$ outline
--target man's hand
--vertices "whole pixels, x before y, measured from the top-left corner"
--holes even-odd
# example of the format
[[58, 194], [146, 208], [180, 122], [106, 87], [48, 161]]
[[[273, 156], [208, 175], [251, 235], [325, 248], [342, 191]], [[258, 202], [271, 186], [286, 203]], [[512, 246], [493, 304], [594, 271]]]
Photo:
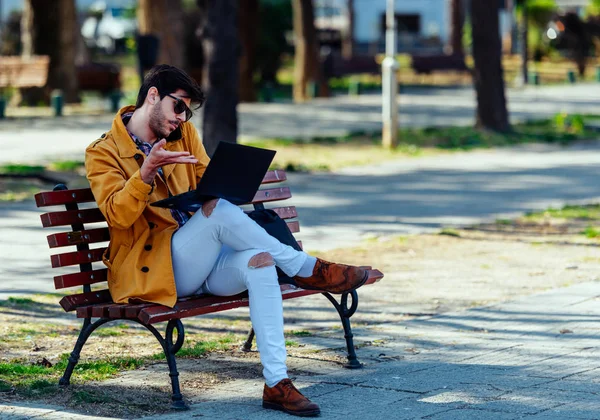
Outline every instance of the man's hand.
[[154, 145], [151, 151], [143, 163], [140, 169], [141, 178], [146, 183], [150, 185], [152, 184], [155, 177], [161, 167], [168, 164], [176, 164], [180, 163], [187, 164], [194, 164], [199, 161], [187, 151], [179, 152], [174, 152], [165, 150], [166, 140], [162, 139], [158, 143]]

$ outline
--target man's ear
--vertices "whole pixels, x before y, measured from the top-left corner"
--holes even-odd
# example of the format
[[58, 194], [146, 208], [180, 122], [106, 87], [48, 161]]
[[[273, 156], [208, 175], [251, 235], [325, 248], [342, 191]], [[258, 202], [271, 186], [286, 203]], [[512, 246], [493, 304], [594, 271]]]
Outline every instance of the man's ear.
[[150, 87], [149, 91], [148, 89], [147, 99], [149, 103], [153, 105], [157, 103], [160, 99], [159, 93], [156, 87]]

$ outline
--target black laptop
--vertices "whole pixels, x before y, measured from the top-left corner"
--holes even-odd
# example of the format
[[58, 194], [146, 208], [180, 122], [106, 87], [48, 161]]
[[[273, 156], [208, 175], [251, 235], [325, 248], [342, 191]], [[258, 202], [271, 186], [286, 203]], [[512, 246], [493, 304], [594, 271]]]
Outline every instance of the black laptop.
[[201, 206], [203, 202], [216, 198], [223, 198], [237, 205], [248, 203], [252, 201], [275, 155], [275, 151], [226, 142], [220, 142], [195, 191], [194, 190], [151, 203], [152, 206], [171, 208], [176, 208], [183, 211], [196, 212]]

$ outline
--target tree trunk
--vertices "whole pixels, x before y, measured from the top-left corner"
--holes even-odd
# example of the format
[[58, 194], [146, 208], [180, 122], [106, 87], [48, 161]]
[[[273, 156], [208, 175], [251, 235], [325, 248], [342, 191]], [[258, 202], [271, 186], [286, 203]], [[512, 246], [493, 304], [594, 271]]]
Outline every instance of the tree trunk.
[[160, 43], [159, 45], [158, 64], [169, 64], [181, 68], [184, 66], [184, 29], [181, 24], [183, 17], [182, 0], [139, 0], [137, 12], [138, 28], [140, 35], [154, 35], [158, 37]]
[[451, 0], [451, 31], [450, 50], [450, 54], [464, 56], [463, 39], [464, 13], [464, 5], [462, 0]]
[[514, 8], [514, 0], [504, 0], [505, 11], [507, 18], [507, 27], [506, 31], [502, 36], [503, 52], [506, 54], [510, 54], [514, 51], [513, 39], [514, 17], [515, 19]]
[[526, 2], [527, 1], [523, 0], [522, 4], [521, 41], [522, 69], [521, 67], [523, 82], [524, 84], [528, 84], [529, 79], [528, 72], [528, 61], [529, 57], [528, 48], [528, 30], [529, 22]]
[[77, 40], [76, 36], [79, 29], [76, 17], [75, 0], [58, 0], [54, 2], [50, 2], [43, 0], [26, 0], [23, 14], [24, 46], [23, 55], [48, 55], [50, 59], [46, 90], [46, 97], [50, 91], [56, 89], [62, 90], [65, 102], [70, 103], [79, 102], [75, 61]]
[[203, 121], [203, 142], [209, 156], [213, 154], [220, 140], [235, 143], [237, 139], [237, 107], [239, 95], [239, 60], [240, 50], [238, 36], [237, 14], [238, 0], [198, 0], [197, 3], [204, 15], [202, 33], [205, 58], [205, 68], [203, 72], [203, 85], [207, 98], [204, 106]]
[[21, 19], [21, 32], [22, 54], [23, 57], [29, 57], [34, 55], [34, 46], [35, 30], [33, 22], [33, 11], [31, 1], [25, 1], [23, 8]]
[[348, 21], [348, 25], [343, 29], [342, 36], [342, 44], [341, 48], [343, 59], [352, 59], [354, 52], [354, 22], [355, 18], [354, 5], [354, 0], [346, 0], [346, 10]]
[[503, 71], [501, 60], [501, 43], [499, 31], [499, 11], [497, 7], [490, 7], [487, 2], [479, 1], [473, 1], [471, 5], [471, 16], [473, 36], [473, 55], [475, 64], [474, 73], [474, 82], [477, 94], [477, 103], [476, 126], [497, 131], [506, 131], [510, 129], [506, 104]]
[[321, 67], [319, 56], [317, 37], [314, 22], [314, 10], [312, 0], [292, 0], [293, 10], [293, 21], [295, 45], [295, 67], [294, 76], [293, 97], [296, 102], [302, 102], [308, 98], [307, 89], [309, 83], [316, 83], [318, 87], [318, 96], [328, 96], [329, 92], [327, 84], [322, 75]]
[[240, 102], [255, 102], [257, 98], [254, 82], [254, 74], [256, 70], [256, 56], [257, 40], [259, 24], [259, 0], [241, 0], [239, 4], [239, 36], [241, 43], [240, 72]]

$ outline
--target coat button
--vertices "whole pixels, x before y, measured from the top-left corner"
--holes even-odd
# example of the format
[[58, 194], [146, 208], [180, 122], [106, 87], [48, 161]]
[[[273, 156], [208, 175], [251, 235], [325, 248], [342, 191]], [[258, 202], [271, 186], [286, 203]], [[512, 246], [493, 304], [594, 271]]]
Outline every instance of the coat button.
[[144, 248], [146, 251], [150, 251], [152, 249], [152, 245], [148, 244], [144, 246]]
[[139, 160], [141, 158], [141, 154], [137, 153], [134, 155], [134, 159]]
[[149, 272], [149, 268], [145, 266], [141, 268], [141, 271], [145, 273]]
[[101, 138], [105, 138], [106, 134], [107, 133], [103, 133], [101, 136]]

